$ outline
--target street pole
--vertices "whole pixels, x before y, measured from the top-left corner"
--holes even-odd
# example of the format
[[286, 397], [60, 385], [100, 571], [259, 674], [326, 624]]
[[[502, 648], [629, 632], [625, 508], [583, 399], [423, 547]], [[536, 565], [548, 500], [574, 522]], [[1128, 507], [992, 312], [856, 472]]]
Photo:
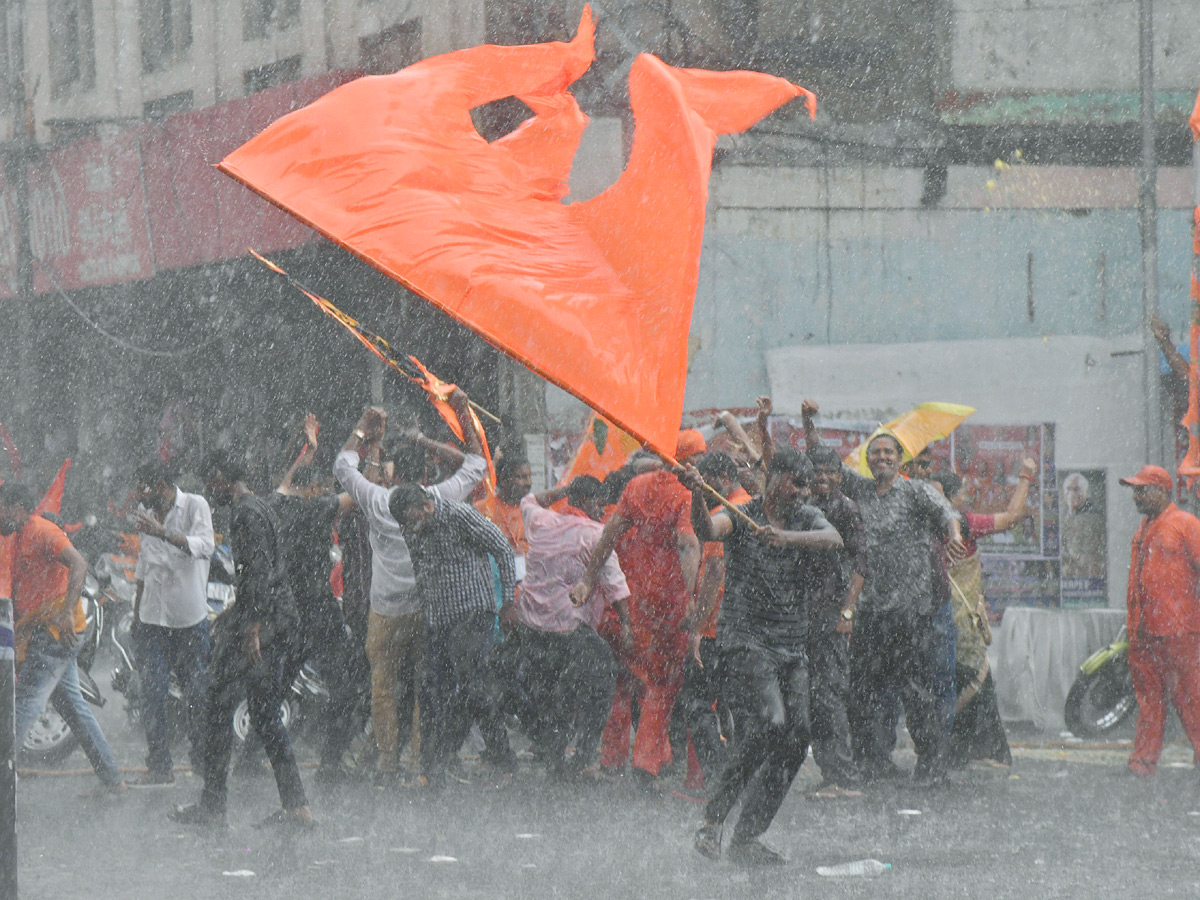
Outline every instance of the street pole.
[[28, 165], [34, 140], [32, 111], [25, 81], [23, 28], [25, 4], [22, 0], [11, 0], [6, 5], [8, 46], [8, 104], [11, 127], [5, 170], [14, 201], [17, 284], [9, 349], [16, 364], [12, 383], [13, 435], [18, 447], [31, 445], [31, 435], [34, 381], [36, 377], [33, 348], [32, 304], [34, 299], [33, 282], [33, 257], [30, 233], [30, 207]]
[[0, 597], [0, 900], [17, 900], [16, 772], [15, 724], [13, 607], [11, 599]]
[[1145, 413], [1145, 457], [1147, 462], [1162, 465], [1165, 461], [1160, 394], [1160, 373], [1159, 352], [1151, 328], [1151, 322], [1158, 312], [1158, 271], [1155, 116], [1153, 41], [1153, 0], [1139, 0], [1140, 121], [1141, 129], [1141, 158], [1139, 170], [1139, 226], [1142, 256], [1142, 283]]

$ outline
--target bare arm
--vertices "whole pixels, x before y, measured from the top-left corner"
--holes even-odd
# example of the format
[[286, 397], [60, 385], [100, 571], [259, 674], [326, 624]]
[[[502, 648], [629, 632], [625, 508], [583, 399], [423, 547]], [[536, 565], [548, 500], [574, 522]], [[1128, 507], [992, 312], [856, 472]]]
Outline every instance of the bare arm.
[[549, 508], [567, 495], [568, 488], [567, 484], [559, 487], [554, 487], [534, 495], [535, 501], [544, 508]]
[[773, 527], [762, 528], [759, 533], [763, 539], [773, 546], [780, 547], [792, 547], [804, 549], [821, 550], [839, 549], [844, 545], [841, 536], [833, 526], [826, 523], [822, 528], [805, 531], [787, 531]]
[[725, 565], [723, 557], [711, 556], [705, 560], [695, 600], [681, 624], [683, 630], [694, 631], [702, 626], [709, 619], [716, 607], [721, 595], [721, 589], [724, 583]]
[[754, 445], [736, 417], [728, 411], [723, 411], [716, 416], [715, 424], [723, 426], [738, 443], [752, 463], [757, 463], [763, 456]]
[[1151, 330], [1170, 369], [1175, 376], [1186, 381], [1189, 376], [1189, 363], [1179, 352], [1172, 342], [1169, 328], [1158, 316], [1151, 316]]
[[722, 541], [732, 533], [732, 523], [727, 513], [721, 512], [714, 516], [710, 515], [703, 489], [704, 482], [698, 471], [690, 464], [682, 467], [677, 476], [683, 486], [692, 492], [692, 502], [690, 516], [695, 535], [700, 542]]
[[1018, 484], [1008, 506], [1005, 511], [995, 515], [994, 520], [994, 527], [997, 532], [1009, 530], [1028, 515], [1026, 505], [1029, 491], [1036, 477], [1037, 465], [1034, 460], [1027, 458], [1022, 460], [1022, 469], [1018, 479]]
[[820, 409], [815, 400], [805, 399], [802, 403], [801, 409], [802, 423], [805, 437], [806, 449], [810, 450], [820, 445], [820, 436], [814, 420]]
[[74, 621], [74, 612], [79, 602], [88, 568], [87, 561], [79, 551], [69, 544], [58, 556], [58, 562], [68, 567], [68, 581], [63, 604], [57, 624], [59, 631], [59, 642], [67, 646], [73, 646], [76, 639]]
[[757, 406], [756, 423], [760, 436], [762, 449], [760, 457], [764, 466], [768, 466], [774, 454], [774, 448], [769, 429], [769, 417], [773, 410], [771, 398], [765, 395], [757, 398]]
[[[855, 610], [865, 580], [862, 574], [856, 572], [851, 575], [847, 591], [842, 604], [842, 610], [848, 611], [853, 614]], [[849, 634], [852, 630], [852, 620], [840, 616], [835, 629], [838, 633]]]
[[701, 552], [699, 542], [696, 535], [690, 532], [678, 531], [676, 535], [676, 545], [682, 571], [689, 595], [694, 595], [698, 576]]
[[482, 444], [474, 426], [468, 397], [465, 391], [457, 389], [448, 397], [448, 402], [456, 414], [464, 435], [465, 452], [469, 454], [483, 456]]
[[304, 428], [305, 444], [286, 472], [275, 492], [285, 495], [292, 495], [292, 482], [295, 474], [300, 468], [308, 466], [312, 463], [317, 447], [318, 420], [314, 414], [310, 413], [306, 415]]
[[615, 512], [604, 528], [600, 538], [593, 550], [582, 578], [571, 590], [570, 595], [572, 602], [577, 606], [583, 605], [594, 589], [605, 563], [615, 548], [619, 540], [632, 525], [631, 521]]

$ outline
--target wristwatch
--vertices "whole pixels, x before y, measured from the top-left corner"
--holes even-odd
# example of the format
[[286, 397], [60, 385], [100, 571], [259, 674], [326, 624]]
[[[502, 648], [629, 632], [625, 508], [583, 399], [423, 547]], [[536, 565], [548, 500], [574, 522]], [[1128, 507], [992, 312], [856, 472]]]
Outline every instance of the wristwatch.
[[841, 609], [841, 618], [848, 622], [853, 620], [854, 615], [854, 611], [851, 609]]
[[353, 435], [360, 441], [365, 440], [366, 434], [361, 428], [357, 428], [353, 431]]

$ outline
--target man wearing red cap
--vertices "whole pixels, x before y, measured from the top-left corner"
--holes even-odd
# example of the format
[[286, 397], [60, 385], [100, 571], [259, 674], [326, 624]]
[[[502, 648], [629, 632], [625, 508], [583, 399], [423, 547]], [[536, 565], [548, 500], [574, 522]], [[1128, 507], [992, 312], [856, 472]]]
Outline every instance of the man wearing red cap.
[[[572, 591], [573, 602], [582, 603], [595, 587], [605, 561], [625, 534], [636, 528], [636, 540], [622, 541], [619, 557], [630, 591], [628, 628], [622, 623], [626, 662], [640, 684], [640, 714], [632, 755], [633, 774], [648, 786], [653, 786], [661, 768], [672, 760], [667, 728], [681, 684], [689, 635], [680, 626], [694, 594], [701, 550], [691, 523], [691, 495], [671, 472], [659, 469], [639, 475], [628, 483], [593, 553], [583, 579]], [[622, 766], [629, 752], [632, 695], [619, 684], [611, 715], [602, 739], [601, 767], [612, 770]], [[697, 430], [681, 431], [675, 455], [679, 462], [705, 452], [707, 443]]]
[[1197, 598], [1197, 585], [1200, 572], [1200, 519], [1179, 509], [1172, 501], [1173, 480], [1164, 468], [1148, 465], [1120, 483], [1132, 487], [1135, 506], [1144, 517], [1133, 539], [1127, 598], [1127, 628], [1130, 642], [1128, 662], [1139, 707], [1133, 751], [1128, 763], [1129, 770], [1137, 776], [1154, 776], [1163, 741], [1165, 696], [1174, 703], [1200, 764], [1200, 602]]

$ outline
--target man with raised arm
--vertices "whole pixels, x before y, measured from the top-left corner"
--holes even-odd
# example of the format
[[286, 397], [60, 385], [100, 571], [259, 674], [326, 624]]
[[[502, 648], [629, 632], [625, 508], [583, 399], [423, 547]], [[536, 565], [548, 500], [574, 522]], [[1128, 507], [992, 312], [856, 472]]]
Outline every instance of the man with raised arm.
[[804, 502], [812, 477], [812, 466], [802, 454], [791, 448], [775, 452], [768, 466], [765, 494], [740, 507], [751, 522], [725, 511], [710, 515], [699, 471], [689, 466], [679, 478], [692, 493], [691, 518], [696, 534], [703, 541], [723, 541], [725, 546], [725, 585], [717, 631], [725, 696], [740, 731], [734, 750], [712, 788], [695, 839], [695, 850], [712, 859], [722, 854], [722, 825], [740, 798], [743, 807], [729, 845], [729, 857], [745, 865], [777, 865], [786, 861], [783, 855], [758, 840], [771, 823], [804, 760], [809, 740], [809, 684], [805, 647], [809, 602], [819, 587], [819, 553], [841, 547], [841, 537], [816, 508]]
[[[860, 775], [867, 780], [892, 777], [898, 772], [880, 738], [878, 724], [886, 697], [899, 692], [918, 757], [913, 781], [924, 787], [946, 780], [948, 735], [941, 718], [936, 680], [938, 637], [934, 623], [931, 541], [948, 539], [947, 552], [955, 559], [965, 555], [958, 515], [941, 494], [926, 482], [905, 480], [900, 474], [903, 449], [895, 435], [882, 431], [871, 438], [867, 448], [867, 464], [874, 477], [869, 479], [843, 465], [841, 491], [858, 504], [864, 523], [864, 562], [869, 573], [853, 616], [854, 638], [851, 644], [850, 728]], [[808, 450], [821, 445], [814, 419], [819, 410], [815, 401], [805, 400], [801, 410]]]
[[[334, 475], [367, 519], [372, 556], [369, 617], [366, 650], [370, 662], [372, 684], [371, 707], [373, 729], [379, 754], [376, 765], [376, 781], [387, 782], [399, 780], [399, 717], [397, 711], [397, 685], [402, 693], [405, 717], [410, 720], [415, 701], [416, 670], [421, 627], [420, 600], [411, 555], [400, 525], [388, 509], [388, 499], [398, 484], [424, 482], [426, 449], [449, 450], [417, 434], [414, 442], [400, 444], [391, 461], [391, 473], [375, 483], [358, 470], [362, 461], [378, 475], [386, 465], [379, 458], [387, 423], [385, 411], [373, 407], [364, 413], [334, 462]], [[448, 397], [465, 434], [466, 452], [457, 471], [451, 477], [429, 489], [442, 500], [464, 501], [488, 470], [471, 421], [468, 396], [459, 388]]]
[[[572, 603], [569, 592], [582, 575], [602, 532], [607, 490], [598, 479], [585, 475], [574, 478], [569, 485], [526, 496], [520, 501], [528, 544], [526, 576], [515, 607], [521, 657], [536, 715], [534, 734], [535, 752], [546, 760], [549, 771], [559, 777], [592, 779], [600, 774], [595, 762], [601, 732], [611, 709], [616, 679], [616, 664], [610, 647], [596, 630], [607, 605], [627, 606], [629, 589], [616, 557], [611, 554], [602, 569], [599, 586], [581, 607]], [[568, 504], [561, 513], [550, 507], [565, 496]], [[569, 745], [576, 747], [573, 758], [564, 754]]]

